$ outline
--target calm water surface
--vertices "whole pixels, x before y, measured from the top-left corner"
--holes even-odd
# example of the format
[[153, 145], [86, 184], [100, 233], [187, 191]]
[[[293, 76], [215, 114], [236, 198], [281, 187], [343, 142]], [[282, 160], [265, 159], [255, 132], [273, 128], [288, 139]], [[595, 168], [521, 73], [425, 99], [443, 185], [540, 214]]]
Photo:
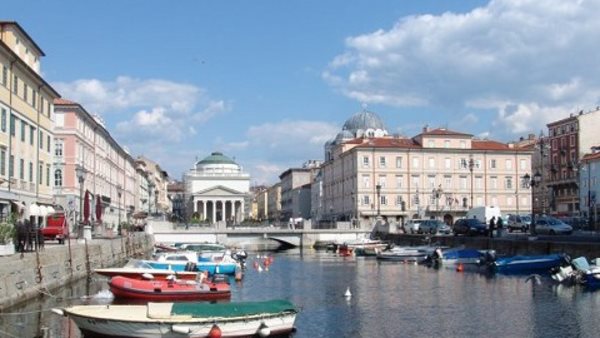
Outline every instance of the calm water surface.
[[[499, 337], [600, 337], [600, 292], [589, 292], [579, 287], [565, 287], [553, 284], [550, 279], [544, 279], [541, 285], [526, 284], [524, 276], [490, 276], [474, 272], [457, 272], [451, 269], [432, 269], [422, 266], [387, 262], [382, 263], [370, 258], [342, 258], [331, 253], [310, 251], [277, 253], [269, 271], [258, 272], [252, 267], [255, 256], [249, 259], [247, 272], [242, 283], [232, 283], [232, 300], [250, 301], [277, 298], [289, 299], [301, 309], [296, 321], [297, 332], [292, 337], [475, 337], [480, 336]], [[81, 280], [70, 287], [9, 311], [17, 314], [1, 314], [0, 319], [0, 337], [81, 337], [72, 321], [47, 311], [53, 306], [86, 303], [111, 303], [110, 299], [98, 298], [107, 291], [106, 280], [95, 276], [92, 281]], [[343, 296], [348, 286], [353, 294], [349, 300]], [[82, 299], [81, 295], [93, 295], [92, 299]]]

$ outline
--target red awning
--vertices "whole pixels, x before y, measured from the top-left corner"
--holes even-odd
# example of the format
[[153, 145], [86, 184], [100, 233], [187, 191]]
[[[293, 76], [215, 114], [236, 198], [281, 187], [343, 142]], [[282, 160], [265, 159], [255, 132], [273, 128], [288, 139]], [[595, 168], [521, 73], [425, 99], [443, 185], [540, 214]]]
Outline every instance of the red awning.
[[83, 212], [84, 224], [89, 224], [90, 210], [90, 200], [89, 191], [86, 190], [84, 198]]
[[102, 220], [102, 207], [101, 198], [98, 194], [97, 199], [96, 205], [95, 208], [95, 212], [96, 220], [99, 224]]

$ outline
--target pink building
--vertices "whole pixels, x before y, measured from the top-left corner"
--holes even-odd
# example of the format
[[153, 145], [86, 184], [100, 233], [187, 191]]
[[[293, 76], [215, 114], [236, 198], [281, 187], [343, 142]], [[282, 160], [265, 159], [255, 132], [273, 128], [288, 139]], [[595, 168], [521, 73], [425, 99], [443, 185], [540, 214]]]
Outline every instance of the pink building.
[[[88, 112], [78, 103], [58, 98], [54, 101], [55, 111], [54, 193], [57, 204], [62, 205], [69, 215], [71, 224], [76, 224], [80, 221], [94, 225], [98, 234], [117, 228], [119, 222], [130, 222], [131, 215], [140, 208], [137, 193], [136, 173], [134, 160], [126, 150], [116, 142], [107, 130], [101, 118]], [[81, 185], [76, 170], [78, 166], [86, 171]]]

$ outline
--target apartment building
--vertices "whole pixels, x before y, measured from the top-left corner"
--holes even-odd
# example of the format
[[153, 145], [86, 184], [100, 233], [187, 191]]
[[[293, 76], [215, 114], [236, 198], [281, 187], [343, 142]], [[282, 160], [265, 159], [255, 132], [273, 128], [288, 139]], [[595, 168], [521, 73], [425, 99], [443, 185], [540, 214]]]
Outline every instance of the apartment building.
[[[136, 195], [137, 177], [135, 163], [129, 152], [116, 141], [107, 130], [103, 121], [99, 116], [90, 113], [78, 103], [64, 99], [56, 99], [54, 103], [55, 109], [54, 171], [53, 176], [56, 202], [68, 210], [73, 225], [80, 221], [87, 224], [93, 224], [97, 233], [117, 228], [119, 222], [131, 221], [131, 216], [136, 210]], [[91, 211], [86, 214], [86, 209]]]
[[168, 173], [164, 170], [155, 162], [143, 156], [138, 156], [136, 161], [143, 163], [144, 170], [146, 170], [146, 175], [148, 179], [148, 189], [149, 199], [148, 197], [150, 213], [170, 214], [173, 208], [171, 200], [168, 197], [168, 190], [169, 178]]
[[51, 210], [54, 203], [52, 192], [53, 182], [51, 174], [52, 168], [54, 134], [53, 136], [54, 114], [53, 101], [61, 96], [41, 76], [41, 58], [46, 55], [37, 44], [16, 21], [0, 21], [0, 217], [5, 218], [11, 213], [15, 213], [22, 217], [29, 217], [37, 222], [42, 221], [34, 218], [41, 216]]
[[364, 111], [354, 115], [345, 123], [342, 131], [336, 138], [325, 145], [325, 162], [322, 167], [322, 214], [319, 218], [326, 221], [351, 221], [360, 226], [370, 226], [379, 215], [391, 222], [402, 223], [411, 218], [434, 217], [452, 223], [456, 217], [464, 216], [469, 208], [479, 206], [498, 206], [505, 213], [531, 213], [531, 190], [522, 184], [522, 177], [527, 173], [531, 174], [532, 147], [521, 147], [516, 144], [476, 139], [471, 134], [453, 131], [445, 128], [431, 129], [425, 127], [421, 133], [411, 138], [396, 136], [389, 136], [383, 123], [375, 113]]

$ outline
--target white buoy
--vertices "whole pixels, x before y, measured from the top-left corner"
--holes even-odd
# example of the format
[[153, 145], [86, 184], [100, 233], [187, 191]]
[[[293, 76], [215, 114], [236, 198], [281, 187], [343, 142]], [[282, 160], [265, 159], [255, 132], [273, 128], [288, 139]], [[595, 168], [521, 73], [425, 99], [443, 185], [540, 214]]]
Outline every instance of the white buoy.
[[350, 298], [352, 295], [352, 294], [349, 287], [348, 287], [344, 295], [346, 298]]
[[271, 333], [271, 331], [269, 327], [263, 322], [259, 328], [258, 333], [259, 336], [262, 337], [268, 337]]
[[257, 270], [259, 271], [257, 272], [262, 272], [263, 270], [262, 266], [259, 264]]

